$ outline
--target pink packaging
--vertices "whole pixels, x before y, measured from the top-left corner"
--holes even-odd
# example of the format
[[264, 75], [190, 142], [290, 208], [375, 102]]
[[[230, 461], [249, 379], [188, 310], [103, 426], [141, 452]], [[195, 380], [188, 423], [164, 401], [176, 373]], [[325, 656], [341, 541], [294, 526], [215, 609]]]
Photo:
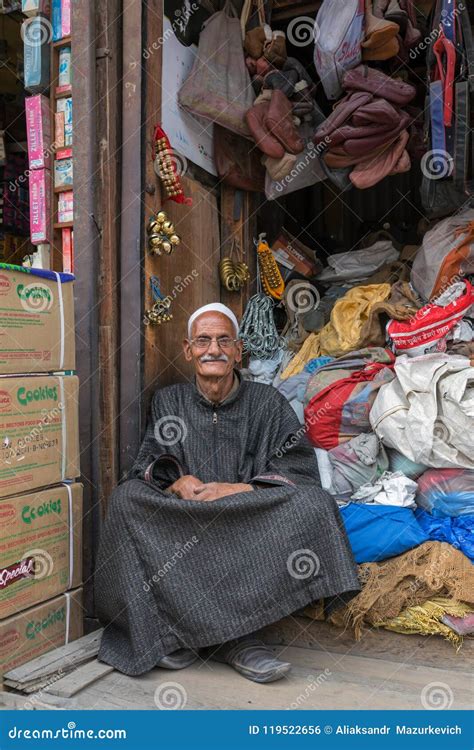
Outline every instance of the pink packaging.
[[73, 191], [64, 191], [59, 193], [58, 200], [58, 222], [61, 223], [73, 222]]
[[61, 26], [62, 38], [71, 36], [71, 0], [61, 0]]
[[46, 169], [41, 170], [32, 170], [29, 179], [30, 224], [30, 232], [32, 244], [51, 243], [51, 175], [50, 171]]
[[27, 133], [29, 166], [31, 170], [50, 168], [51, 158], [51, 116], [49, 99], [45, 96], [40, 94], [26, 98], [25, 103]]

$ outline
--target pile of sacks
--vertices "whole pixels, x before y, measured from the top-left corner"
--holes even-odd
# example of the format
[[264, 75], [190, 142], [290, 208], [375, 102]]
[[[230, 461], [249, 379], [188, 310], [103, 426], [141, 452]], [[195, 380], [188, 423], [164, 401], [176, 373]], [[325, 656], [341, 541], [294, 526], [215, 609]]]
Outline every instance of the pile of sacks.
[[[454, 584], [418, 588], [411, 597], [399, 596], [399, 611], [382, 614], [378, 604], [376, 614], [367, 605], [369, 594], [388, 562], [391, 570], [405, 566], [405, 556], [421, 567], [443, 548], [455, 570], [462, 570], [464, 592], [468, 584], [474, 590], [474, 355], [473, 342], [474, 286], [469, 279], [474, 271], [474, 209], [467, 209], [441, 222], [427, 232], [407, 278], [371, 284], [373, 268], [353, 261], [357, 251], [336, 259], [319, 275], [333, 292], [323, 296], [314, 311], [303, 310], [302, 322], [312, 321], [312, 333], [307, 333], [297, 353], [281, 359], [272, 383], [288, 399], [306, 428], [306, 436], [315, 448], [322, 486], [335, 496], [340, 508], [355, 558], [365, 571], [371, 585], [345, 609], [346, 621], [359, 628], [364, 621], [405, 632], [441, 633], [458, 646], [474, 608], [473, 598], [456, 598]], [[384, 236], [373, 243], [376, 274], [398, 262], [399, 254]], [[454, 635], [449, 620], [463, 620]], [[403, 589], [405, 577], [392, 585]], [[325, 312], [315, 324], [322, 307]], [[360, 248], [361, 258], [368, 248]]]

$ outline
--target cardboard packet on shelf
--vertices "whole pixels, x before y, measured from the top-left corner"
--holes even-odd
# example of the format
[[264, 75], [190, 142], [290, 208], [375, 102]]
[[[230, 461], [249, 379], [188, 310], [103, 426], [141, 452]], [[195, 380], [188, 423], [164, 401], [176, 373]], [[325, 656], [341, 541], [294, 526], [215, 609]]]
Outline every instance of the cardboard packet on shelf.
[[73, 221], [73, 191], [66, 191], [59, 193], [58, 202], [58, 223], [67, 223]]
[[64, 158], [60, 159], [56, 158], [54, 162], [54, 188], [64, 188], [66, 189], [71, 187], [73, 183], [73, 158]]
[[34, 16], [40, 14], [48, 16], [50, 11], [50, 4], [49, 0], [22, 0], [22, 13], [27, 16]]
[[51, 117], [49, 99], [43, 95], [39, 94], [25, 99], [25, 104], [28, 150], [29, 169], [39, 169], [50, 168], [51, 158]]
[[51, 174], [49, 170], [45, 169], [31, 170], [29, 181], [30, 221], [30, 230], [31, 242], [34, 244], [51, 243]]
[[55, 486], [24, 495], [17, 495], [0, 500], [0, 620], [78, 586], [82, 583], [82, 535], [83, 485], [78, 483]]

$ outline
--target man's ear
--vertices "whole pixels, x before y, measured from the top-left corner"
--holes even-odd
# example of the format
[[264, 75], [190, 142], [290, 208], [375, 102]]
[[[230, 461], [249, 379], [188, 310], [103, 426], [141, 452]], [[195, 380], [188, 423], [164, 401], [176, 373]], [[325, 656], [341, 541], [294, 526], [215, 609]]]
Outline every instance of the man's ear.
[[188, 339], [184, 339], [182, 343], [184, 356], [186, 360], [188, 362], [192, 360], [192, 352], [190, 343]]
[[235, 358], [235, 362], [240, 364], [242, 360], [242, 347], [243, 349], [242, 341], [239, 340], [236, 345], [237, 350], [236, 353]]

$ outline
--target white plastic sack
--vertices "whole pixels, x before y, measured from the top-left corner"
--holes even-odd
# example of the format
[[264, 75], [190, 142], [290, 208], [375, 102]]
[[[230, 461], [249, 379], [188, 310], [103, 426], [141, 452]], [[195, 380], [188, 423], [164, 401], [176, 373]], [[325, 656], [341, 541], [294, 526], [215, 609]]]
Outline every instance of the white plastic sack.
[[385, 445], [397, 450], [412, 461], [434, 468], [465, 468], [474, 469], [474, 445], [472, 437], [474, 430], [474, 370], [468, 358], [435, 353], [417, 357], [404, 356], [397, 358], [395, 365], [395, 379], [380, 388], [370, 413], [370, 422], [375, 432]]
[[[467, 208], [437, 223], [432, 229], [425, 233], [422, 244], [415, 257], [411, 273], [411, 282], [413, 286], [423, 299], [430, 300], [437, 283], [438, 277], [447, 257], [468, 235], [469, 226], [474, 220], [474, 209]], [[463, 262], [460, 269], [460, 276], [465, 276], [474, 271], [474, 242], [469, 243], [470, 252]], [[460, 280], [458, 276], [451, 277], [441, 278], [441, 290], [454, 281]]]
[[361, 61], [361, 44], [364, 34], [364, 0], [324, 0], [316, 18], [314, 33], [315, 44], [314, 53], [314, 63], [328, 99], [334, 100], [340, 97], [343, 92], [342, 87], [342, 79], [345, 71], [357, 66]]
[[399, 253], [395, 248], [390, 240], [381, 240], [374, 243], [371, 247], [359, 250], [339, 253], [328, 256], [327, 261], [328, 265], [316, 278], [319, 282], [328, 283], [352, 282], [357, 283], [366, 279], [384, 265], [398, 259]]

